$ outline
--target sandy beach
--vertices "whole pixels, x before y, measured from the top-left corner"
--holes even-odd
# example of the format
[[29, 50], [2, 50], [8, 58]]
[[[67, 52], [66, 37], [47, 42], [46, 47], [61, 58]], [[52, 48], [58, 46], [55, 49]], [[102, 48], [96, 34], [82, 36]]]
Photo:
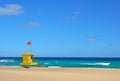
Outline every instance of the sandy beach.
[[0, 81], [120, 81], [120, 69], [108, 69], [92, 68], [49, 68], [37, 67], [31, 68], [15, 67], [0, 67]]

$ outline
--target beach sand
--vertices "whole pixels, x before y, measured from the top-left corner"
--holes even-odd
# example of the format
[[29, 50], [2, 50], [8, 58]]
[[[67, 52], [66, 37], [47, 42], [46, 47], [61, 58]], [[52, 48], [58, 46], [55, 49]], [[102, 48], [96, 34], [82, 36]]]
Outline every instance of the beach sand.
[[31, 68], [15, 67], [0, 67], [0, 81], [120, 81], [120, 69], [109, 69], [93, 68], [49, 68], [37, 67]]

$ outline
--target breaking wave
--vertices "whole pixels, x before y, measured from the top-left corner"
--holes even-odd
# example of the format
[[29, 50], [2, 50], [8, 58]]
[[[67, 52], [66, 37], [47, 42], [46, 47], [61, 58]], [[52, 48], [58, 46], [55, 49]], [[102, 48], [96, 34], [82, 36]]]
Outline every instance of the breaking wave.
[[43, 64], [47, 65], [50, 63], [46, 62]]
[[112, 63], [104, 63], [100, 62], [102, 63], [82, 63], [82, 65], [99, 65], [104, 66], [108, 66]]
[[61, 68], [61, 66], [48, 66], [48, 68]]
[[15, 62], [15, 60], [11, 60], [1, 59], [0, 62], [3, 63], [11, 62]]

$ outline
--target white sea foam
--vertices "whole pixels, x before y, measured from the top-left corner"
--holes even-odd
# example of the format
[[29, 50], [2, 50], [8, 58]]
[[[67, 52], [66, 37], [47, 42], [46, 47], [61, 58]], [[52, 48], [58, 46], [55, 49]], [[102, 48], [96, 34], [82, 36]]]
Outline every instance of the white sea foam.
[[97, 63], [81, 63], [84, 65], [100, 65], [104, 66], [108, 66], [112, 63], [106, 63], [101, 62]]
[[48, 66], [48, 68], [61, 68], [61, 66]]
[[58, 63], [58, 61], [55, 61], [55, 63]]
[[45, 62], [47, 63], [43, 63], [47, 65], [48, 64], [50, 63]]
[[15, 62], [15, 60], [10, 60], [12, 59], [7, 60], [5, 59], [1, 59], [0, 62], [5, 62], [3, 63], [10, 62]]

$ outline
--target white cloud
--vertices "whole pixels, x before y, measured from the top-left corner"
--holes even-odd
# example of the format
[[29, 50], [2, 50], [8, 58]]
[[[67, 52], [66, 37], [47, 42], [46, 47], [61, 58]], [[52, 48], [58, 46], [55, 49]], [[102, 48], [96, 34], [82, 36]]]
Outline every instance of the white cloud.
[[93, 38], [89, 38], [89, 41], [95, 41], [97, 39]]
[[91, 34], [91, 36], [90, 34], [88, 40], [91, 41], [96, 41], [96, 35], [95, 34]]
[[0, 7], [0, 15], [19, 15], [23, 13], [24, 13], [23, 8], [21, 5], [17, 4], [8, 4], [6, 5], [4, 6], [6, 7]]
[[81, 13], [79, 11], [75, 11], [74, 13], [75, 15], [79, 15]]
[[59, 21], [61, 22], [63, 22], [61, 23], [73, 21], [77, 19], [78, 19], [80, 12], [78, 11], [76, 11], [72, 13], [73, 14], [69, 16], [65, 16], [62, 20]]
[[29, 22], [31, 23], [22, 24], [23, 27], [27, 27], [31, 28], [36, 27], [40, 27], [44, 25], [38, 22]]
[[65, 16], [63, 20], [67, 21], [71, 21], [76, 19], [76, 17], [74, 16], [66, 16], [66, 18]]

